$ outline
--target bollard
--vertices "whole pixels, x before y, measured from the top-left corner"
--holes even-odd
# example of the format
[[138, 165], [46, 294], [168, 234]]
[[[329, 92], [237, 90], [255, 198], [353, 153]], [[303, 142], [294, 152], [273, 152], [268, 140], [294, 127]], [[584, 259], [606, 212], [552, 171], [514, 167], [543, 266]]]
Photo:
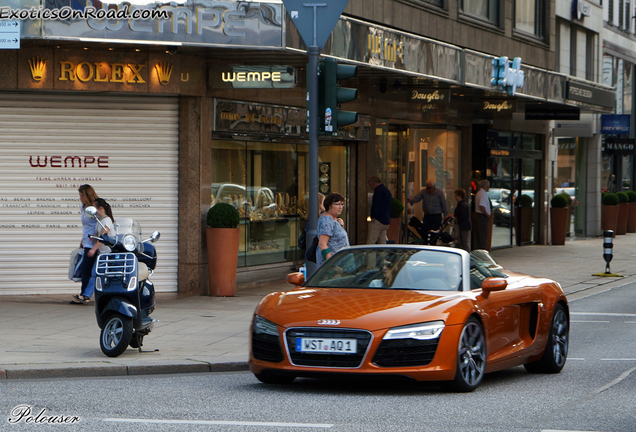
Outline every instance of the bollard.
[[604, 231], [603, 256], [606, 262], [605, 274], [610, 274], [610, 262], [613, 257], [613, 230]]
[[603, 232], [604, 239], [603, 246], [603, 257], [606, 263], [605, 269], [604, 273], [593, 274], [592, 276], [611, 277], [624, 277], [618, 274], [614, 274], [610, 272], [610, 262], [613, 257], [613, 237], [614, 233], [611, 229]]

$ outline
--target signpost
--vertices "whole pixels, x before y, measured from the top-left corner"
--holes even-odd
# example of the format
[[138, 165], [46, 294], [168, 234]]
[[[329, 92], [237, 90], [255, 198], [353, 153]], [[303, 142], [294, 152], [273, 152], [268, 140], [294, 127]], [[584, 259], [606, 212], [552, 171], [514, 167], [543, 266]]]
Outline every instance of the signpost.
[[[318, 215], [318, 78], [318, 60], [321, 50], [333, 30], [349, 0], [325, 0], [315, 3], [310, 0], [283, 0], [283, 4], [292, 21], [295, 25], [308, 48], [309, 59], [306, 79], [308, 83], [307, 108], [307, 115], [309, 119], [309, 151], [308, 155], [309, 171], [309, 197], [308, 216], [307, 245], [311, 245], [314, 238], [317, 234], [316, 230]], [[316, 264], [308, 261], [306, 275], [311, 276], [316, 268]]]
[[21, 20], [15, 20], [11, 21], [7, 20], [0, 20], [0, 49], [20, 49], [20, 38]]

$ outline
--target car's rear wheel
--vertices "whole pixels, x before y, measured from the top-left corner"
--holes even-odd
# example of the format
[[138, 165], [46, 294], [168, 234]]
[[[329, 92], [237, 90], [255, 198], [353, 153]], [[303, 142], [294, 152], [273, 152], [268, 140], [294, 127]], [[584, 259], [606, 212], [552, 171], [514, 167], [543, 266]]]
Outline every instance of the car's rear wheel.
[[457, 358], [457, 369], [452, 385], [456, 391], [465, 392], [469, 392], [475, 390], [482, 381], [486, 364], [486, 344], [483, 329], [479, 321], [472, 316], [466, 323], [463, 329], [459, 340]]
[[254, 374], [257, 379], [263, 383], [268, 384], [289, 384], [293, 382], [296, 377], [291, 375], [286, 375], [271, 373], [261, 373], [259, 374]]
[[569, 320], [568, 315], [564, 307], [559, 303], [554, 310], [550, 330], [543, 356], [540, 361], [524, 364], [525, 369], [529, 372], [534, 373], [559, 373], [564, 367], [567, 357], [569, 345]]

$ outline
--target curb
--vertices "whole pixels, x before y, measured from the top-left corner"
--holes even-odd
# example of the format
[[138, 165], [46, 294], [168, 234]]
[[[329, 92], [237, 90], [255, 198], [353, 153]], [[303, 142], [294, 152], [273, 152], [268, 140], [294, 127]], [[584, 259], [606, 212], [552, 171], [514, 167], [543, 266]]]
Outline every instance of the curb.
[[0, 379], [27, 379], [72, 378], [147, 375], [176, 374], [223, 372], [249, 371], [248, 362], [209, 363], [189, 364], [143, 365], [128, 366], [124, 365], [112, 365], [104, 366], [88, 365], [79, 367], [67, 365], [52, 365], [48, 366], [40, 365], [16, 365], [15, 368], [4, 366], [5, 369], [0, 369]]

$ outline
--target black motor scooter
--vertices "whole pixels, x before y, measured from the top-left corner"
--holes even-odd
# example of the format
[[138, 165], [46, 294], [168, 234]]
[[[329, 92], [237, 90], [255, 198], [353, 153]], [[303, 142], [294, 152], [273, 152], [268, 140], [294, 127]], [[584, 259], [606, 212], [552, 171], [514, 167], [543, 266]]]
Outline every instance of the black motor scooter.
[[[135, 220], [128, 218], [118, 218], [114, 224], [114, 231], [101, 237], [91, 236], [111, 248], [111, 253], [103, 253], [98, 256], [95, 269], [96, 276], [95, 285], [95, 312], [98, 325], [101, 329], [100, 340], [101, 351], [107, 356], [116, 357], [123, 353], [129, 345], [133, 348], [141, 349], [143, 339], [152, 329], [155, 321], [149, 316], [155, 309], [155, 291], [153, 283], [149, 279], [156, 267], [157, 257], [153, 243], [159, 239], [160, 235], [158, 231], [153, 232], [149, 239], [141, 241], [141, 227]], [[86, 207], [85, 214], [93, 219], [96, 215], [96, 207]]]

